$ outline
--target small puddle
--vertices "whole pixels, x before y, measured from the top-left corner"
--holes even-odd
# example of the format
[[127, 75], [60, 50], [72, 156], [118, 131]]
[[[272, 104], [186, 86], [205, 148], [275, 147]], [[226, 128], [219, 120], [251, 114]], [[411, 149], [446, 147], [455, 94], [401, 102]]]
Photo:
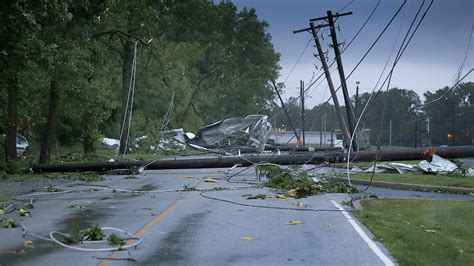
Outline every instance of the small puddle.
[[104, 218], [111, 216], [110, 212], [114, 210], [113, 209], [102, 207], [97, 208], [97, 206], [92, 206], [95, 208], [91, 208], [90, 206], [82, 210], [77, 210], [63, 219], [57, 222], [57, 228], [60, 228], [60, 232], [69, 233], [75, 232], [81, 229], [88, 228], [95, 224], [100, 224], [99, 222]]

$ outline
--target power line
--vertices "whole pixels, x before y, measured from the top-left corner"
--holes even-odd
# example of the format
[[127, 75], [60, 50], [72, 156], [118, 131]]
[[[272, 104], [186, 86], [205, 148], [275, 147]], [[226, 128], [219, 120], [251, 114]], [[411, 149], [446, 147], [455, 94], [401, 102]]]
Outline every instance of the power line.
[[463, 80], [472, 72], [474, 71], [474, 68], [473, 68], [468, 72], [461, 78], [450, 88], [442, 95], [436, 99], [427, 103], [424, 104], [426, 105], [431, 104], [437, 101], [438, 101], [448, 94], [451, 91]]
[[296, 66], [299, 62], [303, 55], [307, 49], [312, 39], [310, 38], [307, 43], [306, 45], [300, 54], [292, 68], [286, 78], [283, 83], [287, 84], [286, 83], [287, 81], [293, 72]]
[[[364, 29], [368, 22], [372, 17], [379, 5], [381, 1], [382, 0], [378, 0], [377, 4], [375, 6], [367, 18], [357, 32], [351, 39], [341, 52], [341, 54], [340, 56], [348, 49], [353, 42], [358, 36], [363, 29]], [[306, 90], [308, 90], [323, 76], [324, 72], [322, 72], [314, 82], [310, 84]], [[335, 61], [336, 63], [337, 58], [336, 58], [329, 64], [329, 68], [334, 65]], [[348, 6], [350, 4], [349, 2]]]
[[[404, 0], [404, 1], [390, 20], [379, 35], [366, 52], [356, 65], [349, 74], [346, 78], [347, 80], [359, 66], [367, 56], [389, 27], [393, 22], [396, 17], [397, 17], [401, 10], [404, 6], [406, 4], [407, 0]], [[325, 101], [328, 102], [330, 101], [332, 97]], [[340, 85], [336, 91], [337, 92], [341, 87]]]
[[456, 81], [460, 79], [460, 77], [462, 70], [464, 67], [468, 57], [470, 50], [472, 38], [473, 33], [474, 29], [474, 22], [471, 27], [471, 32], [468, 43], [465, 55], [463, 61], [457, 71], [453, 79], [452, 83], [456, 83]]
[[355, 1], [353, 0], [352, 0], [344, 6], [339, 10], [336, 12], [339, 13], [345, 9], [349, 6]]

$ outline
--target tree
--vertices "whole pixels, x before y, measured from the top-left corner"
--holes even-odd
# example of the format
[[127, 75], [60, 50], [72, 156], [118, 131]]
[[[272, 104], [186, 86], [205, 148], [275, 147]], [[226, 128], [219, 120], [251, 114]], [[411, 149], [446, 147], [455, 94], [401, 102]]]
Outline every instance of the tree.
[[87, 42], [91, 35], [93, 26], [98, 15], [104, 7], [102, 2], [91, 3], [85, 2], [75, 2], [61, 1], [54, 4], [47, 10], [48, 22], [48, 26], [44, 28], [40, 37], [45, 44], [43, 51], [44, 57], [50, 77], [48, 111], [46, 123], [43, 133], [39, 163], [46, 164], [50, 162], [52, 146], [55, 140], [59, 117], [60, 102], [61, 96], [65, 89], [71, 88], [71, 84], [77, 79], [85, 78], [86, 77], [77, 76], [75, 72], [83, 67], [84, 60], [81, 56], [83, 55], [82, 42]]
[[448, 86], [433, 92], [426, 92], [424, 95], [426, 99], [423, 109], [430, 121], [430, 135], [433, 143], [438, 145], [443, 144], [457, 145], [462, 144], [466, 145], [473, 144], [474, 136], [474, 107], [474, 83], [470, 82], [460, 84], [450, 92]]
[[7, 160], [16, 159], [16, 138], [18, 123], [18, 77], [19, 73], [26, 62], [33, 45], [35, 37], [41, 28], [41, 21], [44, 17], [43, 13], [44, 9], [47, 5], [43, 5], [34, 1], [8, 1], [2, 5], [0, 13], [0, 53], [1, 74], [7, 89], [7, 95], [5, 130], [6, 134], [5, 139], [5, 152]]
[[[388, 145], [389, 141], [390, 119], [392, 122], [392, 143], [402, 146], [405, 145], [412, 145], [414, 141], [415, 122], [420, 119], [421, 113], [421, 102], [418, 95], [414, 91], [396, 88], [392, 88], [386, 92], [381, 92], [372, 99], [368, 109], [362, 120], [365, 123], [366, 127], [371, 129], [371, 143], [375, 143], [379, 145]], [[360, 106], [365, 106], [370, 96], [370, 93], [364, 93], [358, 97]]]

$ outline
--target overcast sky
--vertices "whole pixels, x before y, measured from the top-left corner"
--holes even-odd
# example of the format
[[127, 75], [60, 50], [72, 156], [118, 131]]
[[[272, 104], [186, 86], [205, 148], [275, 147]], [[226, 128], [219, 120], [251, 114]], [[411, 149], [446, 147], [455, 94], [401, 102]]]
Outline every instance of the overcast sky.
[[[436, 0], [395, 69], [391, 87], [415, 90], [423, 100], [423, 93], [452, 85], [453, 77], [465, 58], [474, 20], [474, 0]], [[379, 0], [232, 0], [239, 8], [248, 7], [255, 7], [259, 19], [269, 22], [268, 31], [271, 35], [276, 51], [281, 54], [281, 68], [279, 82], [285, 81], [300, 55], [311, 39], [311, 35], [307, 33], [293, 34], [292, 30], [308, 27], [309, 19], [326, 15], [326, 10], [338, 11], [349, 3], [348, 7], [341, 12], [352, 10], [353, 15], [342, 17], [336, 23], [341, 30], [337, 33], [339, 41], [348, 43], [361, 26], [376, 5]], [[360, 92], [372, 91], [395, 43], [395, 54], [422, 0], [407, 0], [406, 4], [396, 19], [361, 65], [347, 81], [350, 96], [355, 94], [355, 82], [360, 81]], [[341, 57], [347, 75], [380, 33], [404, 0], [382, 0], [368, 24]], [[299, 94], [299, 79], [308, 83], [314, 71], [317, 77], [320, 73], [315, 67], [320, 68], [321, 64], [313, 55], [315, 49], [311, 41], [286, 83], [285, 98]], [[320, 86], [310, 90], [311, 94], [307, 102], [309, 109], [327, 99], [330, 94], [325, 79]], [[465, 75], [473, 67], [473, 55], [474, 39], [461, 75]], [[328, 50], [328, 31], [324, 31], [323, 50]], [[337, 71], [332, 74], [335, 85], [339, 86]], [[472, 73], [463, 81], [474, 81], [474, 73]], [[334, 58], [332, 50], [329, 55], [330, 61]], [[431, 1], [427, 0], [423, 12]], [[343, 102], [341, 94], [338, 101]], [[391, 60], [387, 69], [393, 64]]]

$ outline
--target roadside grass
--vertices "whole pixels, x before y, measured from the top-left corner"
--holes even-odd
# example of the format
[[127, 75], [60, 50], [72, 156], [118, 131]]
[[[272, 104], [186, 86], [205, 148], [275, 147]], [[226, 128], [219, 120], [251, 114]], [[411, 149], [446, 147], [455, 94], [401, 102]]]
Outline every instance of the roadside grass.
[[0, 202], [4, 202], [8, 201], [11, 197], [10, 196], [2, 195], [0, 193]]
[[[373, 180], [376, 181], [382, 181], [400, 183], [418, 184], [429, 185], [445, 186], [456, 187], [461, 187], [474, 188], [474, 177], [465, 177], [457, 175], [440, 175], [418, 174], [406, 173], [408, 174], [386, 173], [375, 173]], [[370, 180], [372, 173], [357, 173], [355, 174], [351, 174], [351, 178], [365, 180]]]
[[354, 212], [355, 216], [368, 227], [371, 232], [389, 249], [401, 265], [474, 265], [474, 228], [472, 224], [474, 217], [474, 202], [460, 202], [417, 200], [371, 200], [362, 200], [363, 209]]

